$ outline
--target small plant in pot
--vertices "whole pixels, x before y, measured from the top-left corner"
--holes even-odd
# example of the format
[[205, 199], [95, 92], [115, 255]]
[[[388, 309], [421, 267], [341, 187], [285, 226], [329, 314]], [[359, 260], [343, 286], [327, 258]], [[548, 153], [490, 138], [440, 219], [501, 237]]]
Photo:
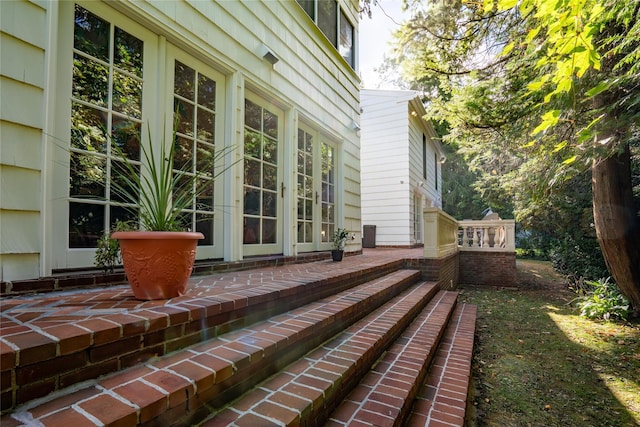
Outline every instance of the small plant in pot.
[[341, 261], [343, 257], [345, 247], [348, 236], [348, 231], [344, 228], [337, 228], [333, 234], [333, 248], [331, 252], [333, 261]]
[[[162, 139], [157, 150], [152, 142], [147, 147], [141, 143], [142, 160], [146, 170], [140, 172], [126, 160], [126, 156], [118, 147], [114, 148], [123, 161], [119, 182], [112, 182], [112, 187], [119, 198], [129, 205], [135, 206], [134, 211], [138, 215], [140, 230], [118, 230], [111, 235], [111, 239], [117, 239], [125, 272], [135, 298], [145, 300], [170, 299], [184, 294], [194, 265], [198, 240], [205, 237], [201, 232], [185, 231], [183, 220], [184, 210], [190, 207], [194, 199], [209, 190], [213, 178], [223, 173], [224, 167], [214, 175], [214, 165], [228, 150], [217, 151], [213, 157], [209, 173], [193, 173], [183, 168], [178, 170], [174, 169], [174, 161], [177, 142], [175, 127], [173, 137], [169, 145]], [[152, 134], [149, 130], [149, 142]]]

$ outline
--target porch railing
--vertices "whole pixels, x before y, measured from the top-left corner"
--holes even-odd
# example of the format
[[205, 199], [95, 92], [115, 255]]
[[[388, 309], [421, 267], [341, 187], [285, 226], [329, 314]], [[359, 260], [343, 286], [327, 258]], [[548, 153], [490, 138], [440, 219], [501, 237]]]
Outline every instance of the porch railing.
[[429, 258], [439, 258], [460, 251], [478, 251], [515, 252], [515, 220], [464, 220], [458, 221], [438, 208], [425, 208], [423, 212], [424, 218], [424, 257]]
[[458, 222], [458, 228], [457, 241], [459, 249], [463, 251], [515, 251], [515, 220], [463, 220]]
[[454, 253], [458, 250], [457, 235], [458, 225], [455, 219], [438, 208], [425, 208], [423, 213], [424, 217], [424, 256], [427, 258], [439, 258]]

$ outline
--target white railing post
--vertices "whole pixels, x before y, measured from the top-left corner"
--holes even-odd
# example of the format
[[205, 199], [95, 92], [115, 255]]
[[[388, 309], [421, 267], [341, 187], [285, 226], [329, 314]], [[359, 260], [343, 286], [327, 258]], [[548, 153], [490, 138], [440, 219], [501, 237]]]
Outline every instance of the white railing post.
[[438, 208], [431, 207], [423, 209], [424, 227], [424, 258], [440, 258], [458, 251], [458, 226], [456, 220]]

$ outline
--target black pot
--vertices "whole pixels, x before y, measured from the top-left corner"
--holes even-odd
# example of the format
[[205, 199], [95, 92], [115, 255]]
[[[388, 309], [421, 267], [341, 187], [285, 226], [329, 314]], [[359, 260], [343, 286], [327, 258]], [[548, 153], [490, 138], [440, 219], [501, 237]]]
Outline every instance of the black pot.
[[333, 249], [331, 252], [333, 261], [342, 261], [344, 250]]

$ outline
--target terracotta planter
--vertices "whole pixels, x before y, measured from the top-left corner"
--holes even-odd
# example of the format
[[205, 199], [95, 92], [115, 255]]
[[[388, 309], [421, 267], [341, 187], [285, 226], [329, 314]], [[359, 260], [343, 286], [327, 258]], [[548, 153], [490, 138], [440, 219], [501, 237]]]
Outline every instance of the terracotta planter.
[[179, 296], [185, 293], [188, 280], [191, 274], [196, 254], [197, 240], [204, 238], [203, 234], [198, 232], [179, 232], [131, 231], [129, 232], [116, 232], [111, 236], [119, 241], [124, 269], [132, 290], [137, 299], [146, 300], [167, 299]]

